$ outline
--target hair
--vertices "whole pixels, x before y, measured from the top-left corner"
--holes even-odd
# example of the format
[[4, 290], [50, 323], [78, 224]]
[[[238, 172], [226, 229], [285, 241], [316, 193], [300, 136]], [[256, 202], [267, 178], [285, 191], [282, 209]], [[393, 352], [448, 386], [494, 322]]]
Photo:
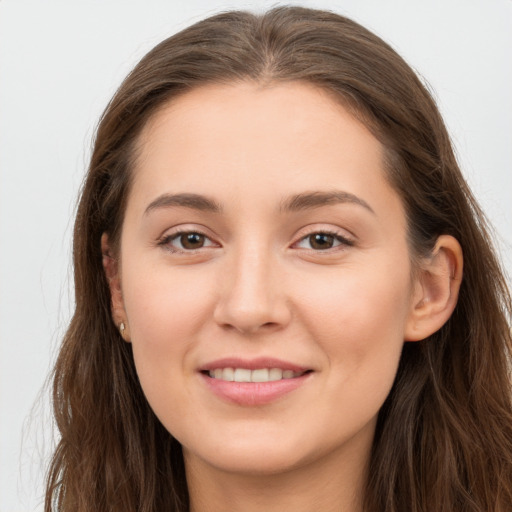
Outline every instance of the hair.
[[61, 436], [48, 471], [45, 512], [136, 511], [187, 511], [189, 502], [181, 446], [156, 418], [143, 394], [136, 372], [130, 344], [124, 343], [112, 319], [110, 293], [102, 265], [100, 239], [104, 232], [118, 249], [138, 137], [142, 129], [159, 108], [185, 92], [209, 84], [230, 84], [246, 81], [264, 85], [300, 81], [327, 91], [368, 127], [385, 148], [385, 173], [405, 205], [411, 259], [429, 254], [439, 234], [453, 235], [462, 245], [465, 265], [457, 306], [445, 326], [422, 342], [404, 344], [395, 383], [379, 414], [364, 493], [364, 512], [509, 512], [512, 501], [512, 429], [511, 378], [512, 342], [509, 327], [512, 311], [510, 293], [492, 245], [488, 224], [461, 174], [446, 129], [432, 97], [415, 73], [389, 45], [354, 21], [333, 13], [298, 7], [279, 7], [260, 15], [237, 11], [218, 14], [195, 24], [159, 44], [143, 58], [124, 81], [102, 115], [98, 128], [90, 164], [81, 192], [74, 231], [75, 312], [65, 336], [53, 374], [54, 415]]

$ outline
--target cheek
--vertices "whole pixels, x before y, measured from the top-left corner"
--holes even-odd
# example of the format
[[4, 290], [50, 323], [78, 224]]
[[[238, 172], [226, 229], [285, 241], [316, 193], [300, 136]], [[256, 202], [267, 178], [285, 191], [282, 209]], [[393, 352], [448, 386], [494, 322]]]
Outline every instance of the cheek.
[[188, 269], [171, 271], [163, 266], [152, 270], [140, 271], [134, 266], [133, 270], [128, 274], [123, 273], [123, 297], [133, 339], [145, 343], [160, 343], [166, 340], [181, 339], [180, 335], [200, 327], [201, 316], [206, 304], [210, 302], [213, 296], [213, 287], [209, 285], [208, 273], [202, 273], [196, 270], [192, 272]]
[[344, 382], [356, 378], [361, 386], [365, 386], [365, 382], [388, 382], [390, 386], [394, 378], [404, 339], [404, 333], [409, 307], [410, 282], [408, 274], [403, 271], [407, 266], [403, 266], [400, 272], [396, 270], [399, 265], [385, 266], [376, 265], [371, 272], [367, 270], [359, 272], [354, 268], [334, 275], [324, 281], [312, 280], [308, 287], [308, 293], [303, 295], [301, 310], [303, 321], [321, 346], [329, 361], [329, 365], [338, 372]]
[[213, 293], [203, 278], [200, 288], [196, 279], [192, 281], [186, 272], [173, 272], [161, 267], [153, 271], [142, 272], [133, 266], [133, 271], [123, 273], [123, 287], [126, 312], [130, 325], [131, 342], [136, 369], [142, 389], [151, 407], [162, 423], [168, 427], [182, 425], [184, 415], [194, 401], [193, 392], [185, 376], [190, 376], [195, 371], [190, 362], [199, 338], [198, 334], [205, 322], [206, 301], [211, 300]]
[[309, 295], [309, 301], [303, 310], [309, 327], [325, 355], [330, 377], [325, 383], [323, 391], [329, 399], [324, 402], [325, 410], [322, 414], [334, 425], [353, 425], [355, 430], [375, 418], [390, 391], [394, 381], [403, 345], [405, 320], [407, 312], [407, 301], [408, 283], [398, 281], [391, 276], [378, 282], [369, 276], [365, 279], [346, 276], [345, 279], [330, 283], [329, 293], [319, 290]]
[[145, 391], [148, 385], [161, 385], [173, 381], [178, 373], [189, 370], [186, 366], [188, 353], [194, 349], [199, 332], [205, 324], [205, 311], [209, 308], [213, 295], [213, 290], [208, 285], [208, 280], [196, 275], [191, 280], [191, 273], [186, 271], [170, 272], [164, 268], [152, 271], [141, 272], [134, 266], [132, 271], [123, 275], [123, 286], [125, 307], [130, 326], [132, 346], [138, 374]]
[[307, 293], [302, 293], [302, 309], [310, 320], [310, 324], [322, 328], [327, 338], [346, 339], [349, 334], [357, 332], [361, 342], [371, 342], [376, 334], [381, 333], [383, 337], [403, 335], [409, 304], [410, 285], [408, 280], [402, 275], [377, 271], [370, 273], [358, 273], [349, 271], [338, 275], [334, 274], [323, 281], [313, 279], [307, 288]]

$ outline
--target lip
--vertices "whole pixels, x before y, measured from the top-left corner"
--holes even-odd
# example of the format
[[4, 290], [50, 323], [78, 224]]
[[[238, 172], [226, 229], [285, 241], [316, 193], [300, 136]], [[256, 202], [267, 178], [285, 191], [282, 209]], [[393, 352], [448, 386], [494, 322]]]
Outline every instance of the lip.
[[[206, 364], [199, 369], [200, 376], [207, 387], [211, 392], [224, 401], [241, 406], [260, 406], [274, 402], [304, 385], [311, 378], [312, 370], [295, 364], [274, 358], [261, 357], [256, 359], [226, 358], [217, 360]], [[298, 373], [305, 372], [301, 376], [277, 381], [252, 383], [227, 381], [211, 378], [207, 372], [219, 368], [243, 368], [251, 370], [263, 368], [279, 368], [283, 370], [291, 370]]]
[[216, 360], [208, 363], [199, 368], [199, 372], [205, 372], [219, 368], [242, 368], [252, 370], [263, 368], [279, 368], [283, 370], [290, 370], [296, 372], [304, 372], [311, 369], [282, 360], [270, 357], [261, 357], [249, 360], [241, 358], [231, 357]]

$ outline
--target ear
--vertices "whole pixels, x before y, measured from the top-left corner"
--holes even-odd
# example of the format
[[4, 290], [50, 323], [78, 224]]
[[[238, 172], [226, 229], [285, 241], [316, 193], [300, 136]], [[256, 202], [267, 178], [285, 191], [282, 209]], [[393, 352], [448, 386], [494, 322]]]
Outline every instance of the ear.
[[128, 342], [130, 341], [129, 329], [128, 322], [123, 299], [121, 285], [121, 280], [118, 259], [114, 256], [109, 244], [108, 235], [104, 232], [101, 238], [102, 261], [103, 267], [109, 286], [111, 298], [111, 310], [113, 321], [118, 328], [123, 339]]
[[438, 239], [431, 255], [422, 262], [420, 268], [416, 271], [416, 275], [412, 297], [411, 308], [405, 330], [405, 341], [418, 341], [426, 338], [441, 328], [447, 321], [455, 308], [462, 279], [463, 261], [462, 250], [459, 243], [454, 237], [447, 235], [442, 235]]

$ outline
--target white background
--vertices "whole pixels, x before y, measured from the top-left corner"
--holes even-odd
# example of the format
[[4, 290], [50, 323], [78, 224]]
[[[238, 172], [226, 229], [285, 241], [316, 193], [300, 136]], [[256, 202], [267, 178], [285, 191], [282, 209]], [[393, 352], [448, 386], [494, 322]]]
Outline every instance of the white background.
[[[279, 4], [275, 1], [166, 0], [0, 0], [0, 512], [41, 510], [41, 476], [53, 444], [48, 395], [43, 386], [72, 309], [72, 276], [70, 266], [72, 219], [77, 193], [87, 162], [96, 121], [118, 84], [140, 57], [163, 38], [208, 15], [231, 8], [262, 9]], [[512, 0], [327, 0], [295, 2], [306, 6], [328, 8], [356, 19], [391, 43], [431, 84], [453, 137], [464, 172], [499, 233], [504, 264], [512, 274]]]

